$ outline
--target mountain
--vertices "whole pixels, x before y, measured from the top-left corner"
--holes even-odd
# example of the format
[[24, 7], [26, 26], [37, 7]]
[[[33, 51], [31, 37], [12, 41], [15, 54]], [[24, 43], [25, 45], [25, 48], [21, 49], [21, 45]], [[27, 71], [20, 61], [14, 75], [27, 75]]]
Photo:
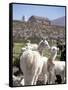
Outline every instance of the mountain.
[[51, 24], [54, 25], [65, 26], [65, 16], [58, 18], [51, 21]]

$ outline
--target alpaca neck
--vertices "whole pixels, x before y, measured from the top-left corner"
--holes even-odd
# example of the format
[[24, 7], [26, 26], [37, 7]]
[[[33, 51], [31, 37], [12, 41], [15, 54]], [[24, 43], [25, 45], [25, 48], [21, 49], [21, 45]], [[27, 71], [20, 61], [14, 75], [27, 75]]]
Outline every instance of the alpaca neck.
[[57, 53], [57, 52], [53, 54], [51, 54], [50, 59], [53, 61], [56, 59]]
[[42, 46], [42, 48], [38, 47], [38, 52], [41, 53], [39, 54], [43, 56], [43, 50], [44, 50]]

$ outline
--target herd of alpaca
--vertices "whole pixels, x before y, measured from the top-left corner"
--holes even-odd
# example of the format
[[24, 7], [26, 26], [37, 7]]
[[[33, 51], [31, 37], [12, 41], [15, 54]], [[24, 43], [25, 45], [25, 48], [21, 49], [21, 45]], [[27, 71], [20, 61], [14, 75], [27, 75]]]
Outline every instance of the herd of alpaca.
[[[50, 47], [50, 46], [46, 40], [42, 40], [39, 44], [40, 45], [34, 44], [30, 44], [32, 43], [28, 42], [26, 47], [22, 48], [23, 52], [20, 58], [20, 67], [24, 75], [24, 79], [21, 81], [23, 81], [22, 85], [36, 85], [38, 80], [41, 80], [41, 77], [44, 81], [44, 84], [55, 84], [56, 76], [56, 75], [60, 75], [62, 79], [62, 83], [66, 82], [65, 81], [65, 62], [63, 61], [57, 61], [55, 60], [57, 55], [58, 48], [55, 46]], [[45, 49], [47, 48], [49, 49], [51, 54], [49, 58], [43, 56], [43, 50]]]

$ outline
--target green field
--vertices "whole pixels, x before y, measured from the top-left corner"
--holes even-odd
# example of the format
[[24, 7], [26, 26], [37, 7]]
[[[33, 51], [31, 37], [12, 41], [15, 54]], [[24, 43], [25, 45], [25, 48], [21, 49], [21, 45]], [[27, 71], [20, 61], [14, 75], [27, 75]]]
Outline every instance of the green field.
[[[15, 42], [14, 44], [13, 51], [13, 63], [16, 63], [20, 56], [21, 52], [21, 48], [25, 46], [27, 44], [23, 43], [19, 42], [21, 43], [16, 42], [18, 43]], [[48, 49], [45, 49], [44, 54], [44, 56], [49, 57], [50, 55], [50, 53]], [[60, 56], [59, 51], [56, 59], [59, 60]]]

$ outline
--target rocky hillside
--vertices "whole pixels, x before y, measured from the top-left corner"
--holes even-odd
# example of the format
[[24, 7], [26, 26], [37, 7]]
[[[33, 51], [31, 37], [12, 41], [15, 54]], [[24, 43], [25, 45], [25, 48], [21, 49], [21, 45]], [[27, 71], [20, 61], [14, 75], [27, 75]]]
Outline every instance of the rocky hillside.
[[62, 39], [66, 38], [65, 37], [65, 27], [63, 26], [49, 25], [42, 24], [33, 22], [34, 23], [29, 22], [15, 21], [13, 21], [13, 39], [14, 41], [26, 39], [31, 38], [38, 38], [47, 37], [49, 39], [53, 38], [51, 39], [57, 39], [59, 37]]

